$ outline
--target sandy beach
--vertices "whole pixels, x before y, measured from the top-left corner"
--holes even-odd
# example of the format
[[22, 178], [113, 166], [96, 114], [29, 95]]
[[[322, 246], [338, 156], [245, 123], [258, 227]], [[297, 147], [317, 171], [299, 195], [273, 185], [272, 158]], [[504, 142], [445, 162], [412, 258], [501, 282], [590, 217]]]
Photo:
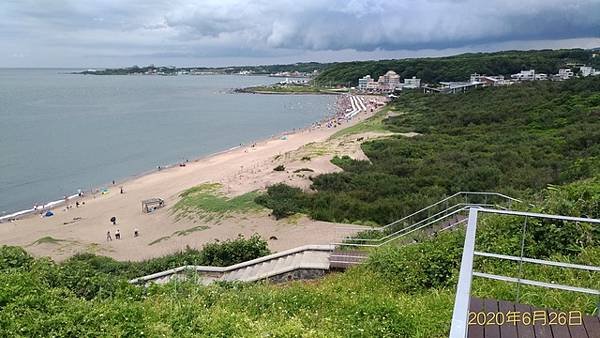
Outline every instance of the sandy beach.
[[[360, 143], [367, 139], [381, 135], [372, 134], [350, 135], [340, 140], [329, 138], [340, 129], [349, 127], [373, 115], [380, 107], [367, 104], [367, 108], [354, 115], [350, 121], [341, 123], [326, 121], [316, 124], [311, 128], [290, 133], [233, 149], [203, 158], [187, 162], [185, 166], [176, 166], [159, 170], [108, 186], [108, 193], [89, 195], [69, 201], [70, 209], [62, 205], [52, 209], [54, 216], [42, 217], [38, 214], [0, 224], [0, 244], [21, 246], [36, 256], [48, 256], [56, 260], [62, 260], [79, 252], [91, 252], [112, 257], [119, 260], [141, 260], [174, 252], [187, 247], [200, 248], [204, 243], [236, 237], [240, 234], [247, 236], [256, 233], [269, 240], [271, 251], [279, 251], [306, 244], [327, 244], [341, 236], [334, 223], [314, 221], [304, 217], [277, 221], [269, 215], [267, 210], [243, 214], [231, 214], [217, 222], [175, 217], [171, 208], [177, 202], [182, 191], [204, 183], [218, 183], [222, 185], [222, 193], [230, 197], [257, 190], [261, 190], [272, 184], [283, 182], [307, 189], [311, 183], [307, 174], [293, 173], [297, 169], [310, 167], [312, 175], [342, 170], [329, 162], [335, 154], [344, 154], [363, 159]], [[165, 207], [150, 213], [142, 213], [141, 200], [156, 197], [165, 200]], [[113, 237], [118, 228], [121, 234], [121, 240], [106, 241], [106, 234], [109, 230]], [[178, 231], [184, 231], [199, 226], [209, 227], [200, 231], [191, 231], [185, 235], [173, 235]], [[364, 103], [374, 99], [382, 102], [383, 97], [363, 97]], [[272, 171], [280, 163], [286, 167], [286, 171]], [[134, 229], [138, 229], [141, 236], [134, 238]], [[114, 216], [118, 221], [114, 226], [109, 219]], [[120, 194], [120, 187], [124, 188], [124, 194]], [[75, 208], [76, 201], [81, 204]]]

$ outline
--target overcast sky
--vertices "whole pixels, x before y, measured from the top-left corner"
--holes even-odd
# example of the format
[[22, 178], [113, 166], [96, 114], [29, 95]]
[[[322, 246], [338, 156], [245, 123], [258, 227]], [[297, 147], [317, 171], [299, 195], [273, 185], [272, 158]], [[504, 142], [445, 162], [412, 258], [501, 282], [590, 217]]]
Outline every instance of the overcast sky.
[[489, 51], [510, 49], [577, 48], [600, 47], [600, 0], [358, 0], [354, 1], [322, 0], [262, 0], [250, 1], [206, 0], [0, 0], [0, 67], [108, 67], [153, 64], [162, 65], [206, 65], [210, 66], [252, 64], [291, 63], [301, 61], [337, 61], [447, 55], [470, 51]]

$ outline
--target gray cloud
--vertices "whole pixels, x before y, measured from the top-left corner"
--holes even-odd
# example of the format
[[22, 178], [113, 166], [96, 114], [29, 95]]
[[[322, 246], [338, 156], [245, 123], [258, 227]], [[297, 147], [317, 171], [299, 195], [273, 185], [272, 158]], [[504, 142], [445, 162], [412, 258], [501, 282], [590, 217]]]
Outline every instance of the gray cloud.
[[151, 59], [158, 63], [163, 59], [184, 59], [200, 61], [204, 58], [232, 57], [249, 58], [270, 58], [315, 55], [324, 55], [332, 51], [340, 51], [340, 55], [375, 56], [403, 50], [401, 54], [412, 54], [416, 51], [470, 50], [480, 46], [521, 44], [527, 42], [562, 40], [568, 41], [597, 40], [600, 34], [600, 0], [431, 0], [418, 1], [400, 0], [352, 0], [348, 1], [292, 0], [265, 1], [211, 0], [200, 1], [188, 0], [105, 0], [101, 1], [67, 0], [5, 0], [0, 3], [0, 44], [4, 46], [0, 52], [0, 66], [39, 61], [41, 53], [53, 57], [46, 62], [58, 62], [63, 53], [63, 60], [87, 62], [97, 56], [104, 62], [112, 58], [112, 63], [127, 63], [136, 57]]

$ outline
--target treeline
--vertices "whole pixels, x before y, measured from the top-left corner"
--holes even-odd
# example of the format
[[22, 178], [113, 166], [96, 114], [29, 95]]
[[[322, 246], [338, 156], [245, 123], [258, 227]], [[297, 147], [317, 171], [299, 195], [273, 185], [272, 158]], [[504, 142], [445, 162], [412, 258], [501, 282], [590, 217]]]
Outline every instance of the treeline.
[[491, 75], [510, 75], [526, 69], [534, 69], [539, 73], [555, 74], [568, 63], [580, 63], [591, 65], [600, 66], [600, 58], [593, 58], [593, 52], [589, 50], [577, 49], [567, 50], [510, 51], [491, 53], [470, 53], [447, 57], [406, 59], [373, 61], [347, 62], [333, 64], [325, 69], [316, 79], [315, 83], [324, 85], [333, 84], [343, 84], [349, 86], [356, 86], [358, 79], [366, 75], [370, 75], [376, 79], [391, 69], [400, 75], [401, 79], [409, 78], [416, 76], [426, 83], [436, 83], [442, 81], [463, 81], [469, 79], [470, 74], [475, 73]]
[[267, 193], [255, 201], [273, 210], [278, 218], [297, 212], [308, 213], [312, 218], [326, 221], [386, 224], [458, 191], [495, 191], [518, 197], [526, 196], [538, 191], [550, 184], [561, 184], [592, 176], [600, 172], [600, 78], [587, 78], [561, 82], [539, 82], [496, 88], [484, 88], [457, 95], [427, 95], [419, 93], [404, 93], [390, 105], [392, 110], [405, 113], [385, 119], [384, 125], [391, 132], [419, 132], [419, 136], [411, 137], [397, 136], [365, 143], [361, 146], [370, 161], [353, 160], [347, 157], [335, 158], [333, 162], [343, 168], [343, 172], [320, 175], [313, 178], [312, 187], [315, 193], [305, 193], [282, 184], [268, 188]]
[[269, 74], [281, 72], [296, 72], [311, 73], [315, 70], [320, 71], [332, 65], [329, 63], [305, 62], [304, 63], [269, 65], [247, 66], [213, 67], [176, 67], [154, 66], [135, 66], [123, 68], [110, 68], [102, 70], [89, 71], [89, 70], [81, 72], [82, 74], [97, 75], [125, 75], [137, 73], [143, 73], [154, 70], [162, 72], [166, 74], [174, 74], [179, 71], [189, 71], [212, 72], [222, 74], [234, 74], [243, 71], [249, 71], [255, 74]]

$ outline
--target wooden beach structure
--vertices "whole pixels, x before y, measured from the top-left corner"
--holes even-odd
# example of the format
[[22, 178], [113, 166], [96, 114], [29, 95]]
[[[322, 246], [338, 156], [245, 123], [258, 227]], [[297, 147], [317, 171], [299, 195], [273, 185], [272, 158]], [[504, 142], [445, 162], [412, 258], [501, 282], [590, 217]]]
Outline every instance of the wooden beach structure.
[[163, 199], [159, 198], [149, 198], [151, 199], [142, 200], [142, 212], [144, 213], [148, 213], [160, 208], [164, 207], [165, 203]]

